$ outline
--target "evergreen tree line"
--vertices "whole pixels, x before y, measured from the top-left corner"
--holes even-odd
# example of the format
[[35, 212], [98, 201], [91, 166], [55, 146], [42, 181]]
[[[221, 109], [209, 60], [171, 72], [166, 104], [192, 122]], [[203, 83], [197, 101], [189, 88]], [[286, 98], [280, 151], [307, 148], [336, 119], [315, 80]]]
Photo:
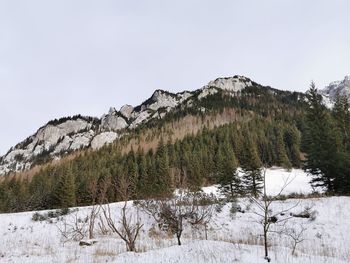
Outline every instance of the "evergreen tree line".
[[[0, 211], [9, 212], [69, 207], [77, 205], [88, 205], [92, 203], [91, 186], [95, 181], [99, 188], [107, 181], [113, 182], [107, 191], [108, 201], [115, 201], [122, 200], [114, 186], [118, 187], [119, 177], [127, 175], [130, 182], [130, 190], [133, 199], [137, 199], [167, 195], [177, 187], [185, 182], [190, 188], [197, 189], [204, 185], [220, 183], [222, 189], [234, 197], [240, 194], [258, 194], [261, 180], [260, 169], [262, 164], [269, 166], [274, 165], [289, 167], [300, 167], [300, 133], [295, 124], [258, 117], [250, 121], [233, 123], [210, 130], [206, 129], [195, 135], [187, 136], [183, 140], [174, 142], [161, 139], [156, 151], [144, 152], [140, 149], [134, 149], [124, 155], [112, 145], [107, 146], [98, 151], [86, 152], [72, 160], [57, 165], [51, 165], [44, 168], [30, 179], [19, 180], [7, 178], [0, 184]], [[242, 179], [237, 176], [237, 167], [242, 167], [245, 175]]]
[[307, 94], [308, 106], [306, 114], [306, 124], [305, 135], [303, 138], [303, 150], [306, 154], [306, 160], [304, 169], [313, 176], [312, 183], [315, 187], [320, 186], [327, 190], [330, 194], [350, 194], [350, 119], [349, 104], [347, 98], [343, 96], [338, 96], [332, 110], [328, 110], [324, 104], [313, 82]]

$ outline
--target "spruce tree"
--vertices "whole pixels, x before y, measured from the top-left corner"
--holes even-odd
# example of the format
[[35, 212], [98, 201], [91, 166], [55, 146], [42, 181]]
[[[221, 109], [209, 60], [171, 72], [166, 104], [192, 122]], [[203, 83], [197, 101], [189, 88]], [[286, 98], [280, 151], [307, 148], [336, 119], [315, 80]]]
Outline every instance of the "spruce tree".
[[75, 206], [76, 202], [75, 187], [75, 179], [70, 166], [65, 169], [65, 173], [60, 176], [57, 184], [54, 190], [53, 195], [55, 202], [54, 202], [58, 207], [62, 208], [66, 208], [70, 207]]
[[277, 165], [283, 167], [287, 168], [291, 168], [292, 166], [292, 165], [288, 157], [286, 150], [284, 139], [282, 127], [277, 127], [276, 132], [276, 138], [275, 143], [277, 158]]
[[52, 207], [51, 201], [50, 198], [50, 194], [52, 190], [51, 181], [51, 177], [47, 176], [46, 173], [43, 177], [43, 175], [38, 175], [37, 173], [32, 179], [29, 186], [29, 190], [32, 194], [31, 201], [32, 209], [35, 210], [44, 209], [48, 209]]
[[332, 115], [335, 121], [336, 129], [334, 130], [335, 136], [339, 136], [341, 143], [339, 147], [338, 152], [336, 156], [336, 161], [337, 175], [334, 182], [334, 187], [336, 192], [342, 194], [350, 194], [350, 115], [348, 99], [344, 96], [338, 96], [332, 111]]
[[126, 163], [127, 169], [125, 173], [124, 172], [124, 176], [126, 176], [125, 180], [127, 180], [129, 185], [128, 184], [129, 189], [128, 190], [130, 194], [130, 197], [135, 198], [136, 198], [137, 194], [137, 187], [139, 178], [138, 169], [138, 163], [136, 159], [135, 152], [132, 150], [130, 151], [127, 157]]
[[223, 145], [225, 146], [220, 147], [219, 152], [220, 160], [218, 160], [220, 164], [219, 165], [219, 186], [220, 192], [226, 196], [229, 200], [233, 201], [236, 197], [242, 193], [242, 188], [241, 181], [237, 173], [238, 162], [232, 147], [227, 144]]
[[262, 182], [261, 171], [262, 163], [258, 154], [257, 148], [251, 136], [247, 136], [243, 146], [242, 159], [241, 166], [243, 173], [243, 180], [242, 178], [244, 188], [246, 193], [257, 197], [261, 191], [262, 186]]
[[138, 174], [139, 176], [137, 186], [137, 193], [142, 196], [145, 195], [145, 191], [144, 190], [146, 186], [148, 181], [149, 181], [147, 168], [148, 168], [146, 155], [142, 152], [144, 151], [139, 150], [138, 153], [138, 159], [137, 157], [138, 163]]
[[341, 138], [339, 137], [339, 133], [335, 132], [335, 127], [330, 115], [323, 103], [322, 99], [317, 90], [314, 83], [312, 83], [310, 88], [307, 93], [308, 107], [306, 117], [306, 130], [304, 139], [304, 143], [307, 159], [304, 168], [306, 171], [312, 175], [312, 185], [324, 187], [330, 192], [336, 192], [335, 185], [336, 178], [339, 172], [339, 162], [343, 159], [342, 155], [339, 151]]
[[285, 130], [284, 135], [284, 140], [287, 153], [289, 159], [293, 167], [300, 167], [301, 162], [300, 161], [300, 154], [301, 156], [300, 149], [300, 143], [301, 145], [300, 138], [300, 133], [297, 129], [297, 128], [292, 126], [288, 126]]
[[342, 143], [345, 149], [344, 150], [350, 151], [350, 113], [349, 108], [350, 106], [347, 97], [339, 95], [336, 99], [332, 112], [332, 115], [336, 122], [336, 124], [342, 140]]
[[157, 180], [156, 185], [158, 194], [159, 193], [169, 193], [171, 190], [172, 186], [172, 182], [170, 174], [170, 170], [169, 159], [167, 148], [164, 144], [162, 138], [159, 144], [156, 155], [156, 168]]
[[198, 152], [195, 154], [194, 154], [190, 161], [188, 165], [188, 169], [187, 171], [188, 175], [188, 179], [186, 183], [189, 185], [185, 186], [187, 185], [183, 185], [194, 191], [198, 191], [203, 184], [203, 180], [201, 168], [200, 163], [200, 157], [198, 153]]

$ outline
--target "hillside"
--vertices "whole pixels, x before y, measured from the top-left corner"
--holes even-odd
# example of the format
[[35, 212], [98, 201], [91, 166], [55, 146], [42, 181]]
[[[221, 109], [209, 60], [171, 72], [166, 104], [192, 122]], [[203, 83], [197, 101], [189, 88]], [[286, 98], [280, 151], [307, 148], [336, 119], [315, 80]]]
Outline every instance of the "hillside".
[[[252, 108], [262, 103], [270, 104], [265, 110], [273, 106], [275, 100], [287, 104], [284, 108], [298, 107], [299, 101], [304, 97], [301, 93], [282, 91], [262, 86], [245, 77], [239, 76], [226, 78], [218, 78], [200, 89], [193, 91], [186, 91], [175, 94], [162, 90], [158, 90], [140, 105], [135, 107], [128, 105], [123, 106], [119, 111], [111, 107], [108, 113], [99, 118], [78, 115], [71, 117], [66, 117], [50, 121], [34, 134], [10, 149], [4, 156], [0, 157], [0, 175], [12, 172], [19, 172], [29, 170], [35, 166], [59, 159], [73, 152], [85, 149], [99, 149], [104, 145], [112, 142], [126, 134], [133, 134], [136, 129], [140, 130], [148, 124], [156, 125], [164, 122], [164, 118], [169, 122], [191, 114], [211, 115], [216, 118], [213, 112], [227, 108], [256, 111], [260, 108]], [[242, 94], [262, 96], [264, 93], [264, 98], [259, 98], [260, 102], [252, 101], [246, 101], [240, 102], [239, 98]], [[216, 123], [209, 120], [209, 125], [219, 126], [228, 122]], [[260, 114], [270, 114], [266, 112], [256, 112]], [[222, 96], [227, 98], [222, 100]]]
[[[269, 166], [300, 167], [302, 155], [300, 151], [304, 104], [302, 94], [276, 90], [256, 84], [239, 91], [239, 88], [229, 91], [225, 85], [222, 90], [211, 86], [196, 92], [201, 95], [204, 89], [217, 91], [203, 98], [193, 97], [190, 107], [182, 108], [182, 104], [175, 108], [161, 119], [148, 121], [113, 143], [93, 151], [82, 151], [72, 158], [66, 158], [34, 170], [34, 173], [24, 173], [6, 177], [0, 185], [0, 211], [10, 212], [64, 207], [78, 205], [89, 205], [92, 201], [90, 192], [91, 184], [102, 184], [106, 181], [112, 182], [108, 189], [110, 203], [122, 199], [115, 187], [121, 178], [126, 177], [132, 190], [132, 198], [138, 199], [168, 194], [185, 181], [194, 189], [210, 184], [222, 182], [240, 165], [248, 165], [247, 169], [259, 170], [263, 162]], [[246, 191], [255, 191], [255, 182], [252, 190], [245, 189], [243, 181], [240, 187]]]
[[[78, 116], [51, 121], [34, 135], [11, 150], [2, 160], [2, 167], [28, 165], [28, 170], [3, 176], [0, 185], [0, 212], [13, 212], [87, 205], [92, 204], [91, 188], [94, 184], [103, 189], [103, 184], [107, 184], [108, 200], [112, 203], [123, 199], [117, 190], [121, 179], [129, 181], [132, 199], [152, 198], [167, 195], [185, 183], [194, 190], [207, 185], [220, 184], [225, 188], [231, 188], [231, 196], [251, 194], [257, 195], [261, 188], [261, 167], [280, 166], [290, 168], [303, 168], [313, 177], [312, 185], [325, 187], [330, 194], [348, 194], [350, 190], [348, 177], [350, 147], [348, 138], [349, 122], [349, 108], [346, 103], [338, 104], [332, 109], [327, 109], [316, 88], [312, 87], [306, 94], [279, 90], [260, 85], [244, 77], [237, 76], [230, 78], [218, 78], [199, 90], [174, 94], [164, 91], [157, 90], [151, 98], [134, 108], [128, 106], [124, 107], [118, 112], [113, 109], [99, 120], [94, 118]], [[68, 150], [55, 156], [55, 153], [68, 138], [88, 138], [80, 134], [98, 134], [77, 150]], [[108, 134], [114, 134], [118, 139], [95, 147], [95, 139]], [[236, 171], [239, 166], [245, 170], [246, 178], [242, 179], [237, 178]], [[30, 151], [47, 147], [51, 149], [35, 155]], [[125, 118], [127, 126], [117, 131], [120, 127], [120, 118]], [[16, 155], [16, 152], [27, 152], [28, 156]]]

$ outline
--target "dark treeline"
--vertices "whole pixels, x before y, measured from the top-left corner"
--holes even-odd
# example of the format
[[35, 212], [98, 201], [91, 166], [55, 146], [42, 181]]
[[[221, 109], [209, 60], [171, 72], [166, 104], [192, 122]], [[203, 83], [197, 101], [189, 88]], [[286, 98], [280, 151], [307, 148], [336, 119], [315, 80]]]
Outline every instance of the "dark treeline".
[[[276, 165], [288, 167], [300, 167], [300, 131], [293, 125], [277, 121], [268, 121], [264, 118], [258, 118], [244, 123], [234, 123], [211, 130], [205, 129], [197, 135], [188, 136], [183, 140], [174, 142], [161, 140], [155, 152], [151, 150], [146, 153], [138, 149], [132, 150], [127, 154], [122, 155], [111, 145], [95, 152], [88, 152], [62, 164], [49, 166], [43, 169], [30, 180], [6, 179], [0, 186], [0, 208], [3, 212], [31, 210], [67, 207], [77, 205], [88, 205], [92, 203], [90, 189], [92, 182], [102, 183], [106, 180], [111, 180], [115, 186], [118, 181], [118, 176], [128, 175], [131, 185], [132, 198], [140, 198], [153, 197], [167, 194], [185, 181], [192, 188], [198, 188], [207, 184], [220, 183], [224, 185], [234, 180], [237, 167], [241, 166], [251, 172], [255, 167], [259, 168], [263, 162], [269, 165]], [[113, 201], [121, 200], [116, 191], [111, 187], [108, 191], [108, 200]], [[250, 173], [243, 184], [248, 186], [255, 173]], [[251, 186], [252, 193], [257, 182]]]

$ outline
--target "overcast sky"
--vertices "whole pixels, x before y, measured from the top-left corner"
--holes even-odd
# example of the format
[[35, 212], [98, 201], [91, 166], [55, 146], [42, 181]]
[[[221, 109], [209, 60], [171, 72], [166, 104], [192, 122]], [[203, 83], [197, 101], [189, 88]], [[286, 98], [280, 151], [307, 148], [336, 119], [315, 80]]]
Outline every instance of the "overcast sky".
[[77, 0], [37, 1], [0, 0], [0, 154], [4, 154], [9, 148], [33, 133], [50, 119], [77, 114], [100, 116], [111, 106], [118, 108], [124, 104], [137, 105], [152, 94], [155, 89], [165, 89], [173, 92], [198, 89], [211, 80], [221, 76], [244, 75], [259, 83], [281, 89], [305, 91], [312, 79], [321, 87], [350, 73], [350, 1], [293, 0], [219, 1], [192, 0], [160, 1]]

